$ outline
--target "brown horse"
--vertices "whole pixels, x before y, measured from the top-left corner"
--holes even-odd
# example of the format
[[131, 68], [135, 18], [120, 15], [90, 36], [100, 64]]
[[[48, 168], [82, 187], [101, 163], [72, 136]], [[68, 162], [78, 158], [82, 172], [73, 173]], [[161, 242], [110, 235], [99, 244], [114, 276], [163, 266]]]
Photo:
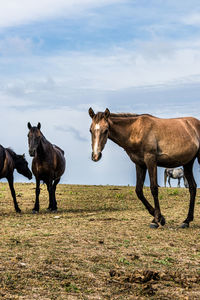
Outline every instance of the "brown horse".
[[63, 174], [65, 170], [65, 164], [64, 151], [57, 146], [50, 143], [45, 137], [40, 130], [42, 125], [39, 122], [37, 126], [31, 126], [30, 122], [28, 122], [29, 133], [28, 134], [29, 152], [30, 156], [34, 157], [32, 163], [32, 169], [33, 173], [36, 178], [36, 198], [34, 207], [32, 212], [38, 212], [39, 210], [40, 181], [43, 181], [47, 186], [49, 194], [49, 205], [48, 209], [53, 211], [57, 211], [57, 205], [55, 193], [57, 184], [59, 183], [60, 179]]
[[28, 178], [29, 180], [32, 179], [32, 174], [29, 168], [28, 167], [28, 163], [26, 160], [24, 155], [19, 155], [9, 148], [4, 148], [1, 144], [0, 147], [0, 178], [6, 178], [8, 181], [16, 212], [21, 212], [21, 210], [18, 205], [16, 198], [15, 190], [13, 185], [14, 179], [13, 172], [14, 174], [14, 169], [16, 169], [18, 173], [19, 173]]
[[[189, 227], [189, 223], [193, 220], [195, 199], [196, 195], [196, 183], [193, 176], [193, 164], [196, 157], [200, 164], [200, 121], [194, 118], [190, 117], [167, 119], [161, 119], [151, 115], [145, 114], [138, 115], [136, 114], [113, 114], [107, 109], [103, 112], [98, 112], [96, 115], [91, 107], [88, 113], [92, 119], [92, 123], [90, 129], [92, 137], [92, 160], [97, 161], [101, 158], [103, 149], [106, 143], [108, 138], [116, 143], [126, 151], [130, 158], [136, 165], [136, 173], [137, 177], [136, 186], [136, 194], [149, 212], [154, 218], [150, 226], [152, 228], [157, 228], [159, 224], [164, 225], [165, 219], [160, 210], [158, 195], [157, 170], [157, 166], [171, 168], [183, 166], [185, 176], [189, 184], [190, 202], [187, 218], [183, 222], [181, 228]], [[143, 193], [143, 187], [147, 169], [150, 177], [150, 187], [154, 200], [154, 207], [148, 202]]]

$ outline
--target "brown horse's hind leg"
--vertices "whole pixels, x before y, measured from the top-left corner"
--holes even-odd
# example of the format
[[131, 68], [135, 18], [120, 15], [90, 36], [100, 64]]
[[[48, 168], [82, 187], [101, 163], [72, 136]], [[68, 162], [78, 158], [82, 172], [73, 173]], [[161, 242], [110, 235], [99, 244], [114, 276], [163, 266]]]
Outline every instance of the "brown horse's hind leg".
[[190, 199], [189, 209], [187, 217], [184, 221], [181, 226], [181, 228], [185, 228], [189, 227], [189, 224], [192, 220], [193, 222], [194, 214], [194, 208], [195, 204], [196, 190], [197, 186], [193, 176], [193, 166], [194, 160], [188, 164], [184, 166], [184, 174], [187, 180], [189, 185]]
[[155, 207], [154, 212], [154, 218], [151, 225], [149, 226], [152, 228], [156, 228], [160, 225], [158, 224], [159, 222], [162, 226], [165, 225], [165, 220], [164, 216], [161, 215], [160, 207], [158, 197], [158, 192], [157, 173], [157, 166], [156, 162], [152, 156], [148, 156], [146, 159], [146, 162], [149, 174], [150, 180], [150, 187], [152, 195], [154, 199], [154, 203]]
[[18, 205], [16, 198], [16, 195], [13, 184], [13, 176], [14, 175], [10, 176], [7, 178], [9, 185], [10, 189], [14, 204], [15, 210], [16, 212], [20, 213], [21, 211], [21, 210]]
[[154, 215], [154, 209], [149, 202], [148, 202], [143, 193], [143, 187], [146, 174], [147, 169], [146, 166], [142, 167], [138, 165], [136, 165], [136, 191], [135, 189], [138, 198], [140, 199], [146, 208], [153, 217]]

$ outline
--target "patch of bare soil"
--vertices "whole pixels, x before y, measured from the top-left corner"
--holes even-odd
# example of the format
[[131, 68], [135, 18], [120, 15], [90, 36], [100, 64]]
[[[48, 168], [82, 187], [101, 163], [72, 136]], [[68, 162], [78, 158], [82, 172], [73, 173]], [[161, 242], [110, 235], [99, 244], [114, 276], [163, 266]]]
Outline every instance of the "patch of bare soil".
[[[200, 299], [200, 212], [199, 189], [197, 195], [194, 221], [188, 229], [180, 229], [179, 226], [187, 215], [189, 195], [187, 189], [161, 188], [159, 196], [162, 212], [166, 218], [167, 224], [156, 229], [150, 229], [151, 217], [137, 198], [133, 187], [63, 185], [59, 185], [57, 191], [58, 211], [54, 213], [47, 212], [48, 202], [48, 197], [45, 185], [41, 187], [39, 214], [32, 214], [35, 195], [35, 184], [15, 184], [16, 193], [22, 213], [16, 215], [7, 183], [0, 183], [0, 235], [0, 299], [23, 299], [27, 300], [38, 299], [46, 300], [79, 299], [106, 299], [110, 300], [143, 299]], [[145, 188], [145, 195], [152, 202], [149, 188]]]

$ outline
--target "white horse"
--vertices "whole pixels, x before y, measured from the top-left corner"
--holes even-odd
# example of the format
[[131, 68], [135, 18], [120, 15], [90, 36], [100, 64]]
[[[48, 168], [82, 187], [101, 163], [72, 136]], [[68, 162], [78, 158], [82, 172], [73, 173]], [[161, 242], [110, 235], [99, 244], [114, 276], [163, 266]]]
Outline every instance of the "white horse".
[[180, 182], [182, 177], [183, 178], [185, 187], [188, 188], [188, 184], [187, 180], [184, 175], [184, 170], [181, 168], [176, 169], [170, 168], [166, 168], [164, 172], [164, 178], [165, 188], [166, 186], [166, 182], [168, 177], [168, 182], [170, 187], [171, 187], [170, 180], [170, 178], [177, 179], [178, 179], [178, 183], [177, 187], [180, 187]]

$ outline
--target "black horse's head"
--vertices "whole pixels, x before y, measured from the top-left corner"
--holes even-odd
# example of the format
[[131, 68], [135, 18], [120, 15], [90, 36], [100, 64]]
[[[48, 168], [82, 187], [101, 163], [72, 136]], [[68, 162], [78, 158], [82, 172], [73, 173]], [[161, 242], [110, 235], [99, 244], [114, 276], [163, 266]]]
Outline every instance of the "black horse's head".
[[26, 177], [30, 180], [32, 179], [32, 173], [29, 168], [28, 165], [28, 163], [25, 158], [25, 157], [24, 153], [23, 155], [16, 155], [15, 158], [15, 167], [18, 173], [19, 173]]
[[29, 152], [30, 156], [34, 157], [38, 146], [40, 142], [42, 136], [43, 136], [40, 130], [41, 126], [41, 125], [39, 122], [36, 128], [36, 126], [31, 126], [30, 122], [29, 121], [27, 125], [29, 130], [28, 136]]

